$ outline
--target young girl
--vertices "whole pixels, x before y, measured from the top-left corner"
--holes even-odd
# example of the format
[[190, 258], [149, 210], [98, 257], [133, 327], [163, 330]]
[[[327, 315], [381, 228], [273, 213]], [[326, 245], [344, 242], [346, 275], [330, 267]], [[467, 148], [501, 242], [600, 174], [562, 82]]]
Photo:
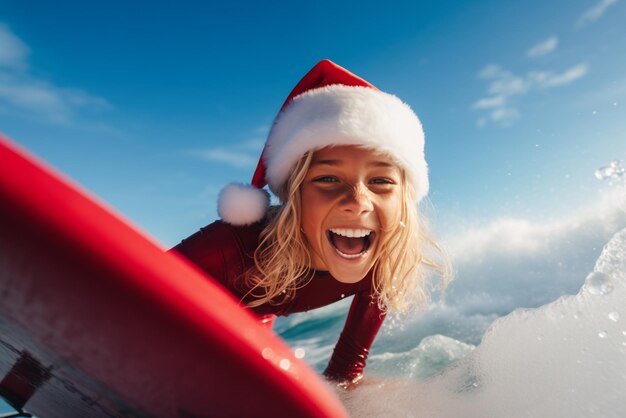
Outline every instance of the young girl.
[[[324, 374], [329, 379], [346, 383], [361, 379], [370, 347], [388, 311], [405, 312], [411, 305], [423, 305], [427, 300], [424, 281], [427, 267], [440, 269], [424, 255], [427, 246], [438, 248], [426, 235], [416, 205], [427, 193], [429, 185], [423, 150], [424, 137], [420, 121], [410, 108], [394, 96], [382, 92], [367, 82], [328, 60], [317, 64], [297, 85], [288, 97], [275, 120], [250, 186], [231, 184], [220, 193], [218, 208], [221, 218], [180, 243], [174, 248], [216, 279], [264, 322], [271, 326], [276, 315], [287, 315], [321, 307], [354, 295], [345, 325]], [[269, 194], [262, 189], [266, 184], [280, 200], [281, 205], [269, 208]]]

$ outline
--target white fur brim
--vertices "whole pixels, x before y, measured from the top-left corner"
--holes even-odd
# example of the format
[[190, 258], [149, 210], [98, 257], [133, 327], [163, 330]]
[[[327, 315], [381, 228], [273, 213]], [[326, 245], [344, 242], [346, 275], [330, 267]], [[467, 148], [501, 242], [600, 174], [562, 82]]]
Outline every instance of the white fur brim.
[[222, 220], [230, 224], [242, 226], [252, 224], [261, 220], [265, 215], [269, 206], [269, 195], [267, 191], [252, 186], [239, 183], [231, 183], [224, 187], [220, 193], [218, 200], [218, 213]]
[[424, 156], [424, 135], [421, 123], [410, 107], [395, 96], [367, 87], [341, 85], [337, 84], [311, 90], [298, 96], [278, 115], [268, 138], [264, 155], [264, 162], [267, 169], [266, 179], [271, 190], [277, 194], [289, 175], [295, 164], [306, 152], [323, 148], [327, 146], [356, 145], [376, 150], [390, 156], [399, 166], [405, 170], [416, 191], [418, 202], [427, 194], [429, 186], [427, 165]]

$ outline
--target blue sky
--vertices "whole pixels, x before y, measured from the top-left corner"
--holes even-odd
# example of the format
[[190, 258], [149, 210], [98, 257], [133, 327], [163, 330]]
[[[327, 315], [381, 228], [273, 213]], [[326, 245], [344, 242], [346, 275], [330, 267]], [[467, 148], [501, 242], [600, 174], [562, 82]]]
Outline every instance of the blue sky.
[[229, 4], [179, 1], [171, 5], [157, 5], [153, 2], [30, 2], [0, 1], [0, 130], [72, 178], [168, 246], [216, 218], [216, 196], [222, 186], [230, 181], [249, 181], [273, 117], [292, 87], [319, 59], [329, 58], [410, 104], [422, 120], [427, 136], [426, 152], [431, 172], [431, 215], [435, 228], [448, 235], [464, 225], [486, 223], [501, 218], [554, 219], [575, 211], [597, 199], [603, 186], [592, 173], [615, 158], [626, 161], [626, 5], [622, 0], [540, 1], [342, 2], [256, 2]]

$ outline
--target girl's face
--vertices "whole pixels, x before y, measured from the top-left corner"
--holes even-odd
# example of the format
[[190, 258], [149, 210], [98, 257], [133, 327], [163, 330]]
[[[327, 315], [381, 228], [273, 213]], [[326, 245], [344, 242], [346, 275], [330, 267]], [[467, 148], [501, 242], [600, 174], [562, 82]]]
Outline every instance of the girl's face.
[[400, 220], [402, 192], [402, 176], [400, 168], [388, 157], [373, 151], [353, 146], [326, 147], [315, 152], [306, 176], [301, 186], [302, 229], [307, 240], [312, 257], [312, 269], [329, 271], [336, 280], [346, 283], [354, 283], [363, 279], [375, 263], [379, 244], [384, 234], [396, 229]]

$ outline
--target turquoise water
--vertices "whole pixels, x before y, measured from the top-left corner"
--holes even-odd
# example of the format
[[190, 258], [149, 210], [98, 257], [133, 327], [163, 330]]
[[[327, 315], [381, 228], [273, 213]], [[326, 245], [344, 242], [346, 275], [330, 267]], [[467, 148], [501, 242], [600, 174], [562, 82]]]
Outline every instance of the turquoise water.
[[1, 414], [14, 411], [13, 410], [13, 408], [5, 402], [4, 401], [1, 397], [0, 399], [0, 414]]
[[[12, 407], [1, 398], [0, 399], [0, 417], [1, 417], [5, 414], [14, 413], [16, 412], [14, 408]], [[36, 418], [38, 417], [34, 417], [32, 418]]]

